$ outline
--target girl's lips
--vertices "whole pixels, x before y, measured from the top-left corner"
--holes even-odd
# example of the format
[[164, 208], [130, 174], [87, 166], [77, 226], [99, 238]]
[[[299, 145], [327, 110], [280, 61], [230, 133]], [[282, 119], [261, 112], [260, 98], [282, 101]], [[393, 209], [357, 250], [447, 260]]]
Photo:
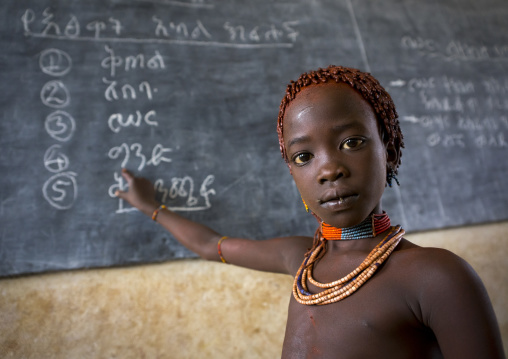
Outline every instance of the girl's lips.
[[321, 206], [327, 209], [335, 211], [342, 210], [343, 210], [349, 207], [357, 200], [358, 196], [359, 195], [348, 195], [346, 196], [331, 198], [327, 200], [320, 203]]

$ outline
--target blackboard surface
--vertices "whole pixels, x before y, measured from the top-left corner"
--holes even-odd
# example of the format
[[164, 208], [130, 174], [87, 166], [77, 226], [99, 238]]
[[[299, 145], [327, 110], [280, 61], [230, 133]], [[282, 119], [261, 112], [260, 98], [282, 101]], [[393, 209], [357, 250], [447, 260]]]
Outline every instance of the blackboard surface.
[[169, 207], [224, 234], [259, 239], [281, 235], [314, 233], [316, 222], [305, 211], [279, 152], [275, 129], [278, 106], [287, 82], [308, 70], [336, 63], [372, 72], [391, 93], [397, 106], [406, 143], [400, 175], [401, 188], [387, 189], [383, 203], [395, 223], [401, 223], [409, 232], [508, 219], [508, 110], [508, 5], [502, 0], [422, 1], [308, 0], [239, 0], [125, 1], [20, 0], [3, 2], [0, 18], [0, 110], [0, 277], [48, 271], [154, 262], [194, 256], [157, 225], [111, 194], [125, 185], [119, 175], [122, 165], [156, 182], [159, 195]]

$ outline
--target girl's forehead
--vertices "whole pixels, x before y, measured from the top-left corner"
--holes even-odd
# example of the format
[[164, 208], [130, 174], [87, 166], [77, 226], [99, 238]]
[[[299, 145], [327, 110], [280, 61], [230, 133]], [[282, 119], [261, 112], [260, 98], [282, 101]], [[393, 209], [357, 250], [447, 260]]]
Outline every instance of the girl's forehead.
[[376, 117], [370, 104], [354, 89], [348, 85], [343, 83], [328, 82], [323, 84], [317, 84], [306, 87], [300, 91], [289, 105], [286, 110], [283, 122], [284, 128], [291, 127], [293, 122], [298, 122], [304, 118], [311, 119], [315, 116], [333, 118], [337, 116], [350, 117], [373, 118], [375, 122]]

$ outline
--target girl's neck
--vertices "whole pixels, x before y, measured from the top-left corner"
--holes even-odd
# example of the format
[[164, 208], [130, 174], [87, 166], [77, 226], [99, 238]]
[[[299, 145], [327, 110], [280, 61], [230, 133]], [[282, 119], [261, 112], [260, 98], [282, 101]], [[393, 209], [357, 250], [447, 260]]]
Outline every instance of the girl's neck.
[[382, 214], [372, 214], [359, 224], [352, 227], [344, 228], [337, 228], [322, 222], [321, 225], [321, 233], [324, 238], [329, 241], [344, 241], [370, 238], [374, 238], [379, 234], [384, 232], [391, 227], [390, 219], [384, 210]]

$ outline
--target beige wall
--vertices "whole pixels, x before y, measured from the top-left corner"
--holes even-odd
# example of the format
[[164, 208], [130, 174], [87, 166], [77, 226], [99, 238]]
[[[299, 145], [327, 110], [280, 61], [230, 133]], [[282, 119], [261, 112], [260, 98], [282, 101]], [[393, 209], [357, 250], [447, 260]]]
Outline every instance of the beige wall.
[[[195, 260], [184, 260], [165, 264], [129, 268], [82, 271], [0, 280], [0, 357], [11, 358], [229, 358], [277, 358], [280, 354], [292, 281], [291, 277], [257, 272], [226, 265]], [[505, 277], [508, 272], [508, 222], [497, 224], [408, 235], [409, 239], [421, 245], [445, 247], [467, 259], [481, 276], [491, 297], [502, 332], [506, 352], [508, 345], [508, 282]]]

